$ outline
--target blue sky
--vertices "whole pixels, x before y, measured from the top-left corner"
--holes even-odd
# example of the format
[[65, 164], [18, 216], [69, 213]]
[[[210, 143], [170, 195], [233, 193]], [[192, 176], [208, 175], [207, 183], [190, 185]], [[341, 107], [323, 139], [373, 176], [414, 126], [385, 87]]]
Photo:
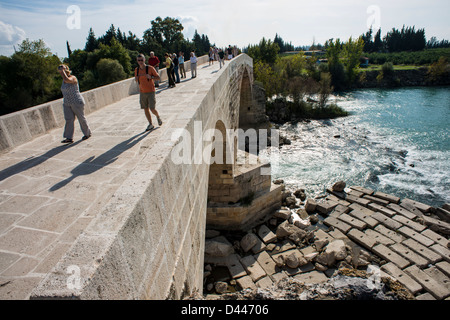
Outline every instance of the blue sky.
[[[439, 39], [450, 39], [450, 0], [410, 0], [406, 1], [388, 0], [323, 0], [319, 1], [307, 0], [228, 0], [224, 1], [208, 0], [167, 1], [141, 0], [118, 1], [114, 0], [86, 1], [74, 1], [22, 0], [6, 1], [0, 0], [0, 55], [11, 55], [14, 51], [13, 47], [26, 38], [33, 40], [43, 39], [54, 53], [61, 57], [67, 56], [66, 39], [70, 44], [72, 49], [83, 49], [90, 26], [97, 36], [102, 36], [111, 24], [125, 32], [131, 31], [141, 38], [145, 30], [151, 26], [150, 22], [160, 15], [163, 19], [168, 16], [178, 18], [185, 28], [184, 33], [190, 40], [196, 28], [200, 34], [206, 34], [212, 42], [219, 46], [236, 45], [240, 47], [258, 43], [263, 37], [274, 39], [276, 32], [286, 41], [290, 41], [295, 46], [312, 44], [313, 40], [317, 43], [323, 43], [330, 38], [340, 38], [346, 41], [350, 36], [357, 37], [367, 31], [370, 25], [381, 27], [383, 36], [394, 27], [399, 29], [404, 25], [425, 28], [427, 39], [434, 35]], [[75, 7], [78, 11], [70, 10]]]

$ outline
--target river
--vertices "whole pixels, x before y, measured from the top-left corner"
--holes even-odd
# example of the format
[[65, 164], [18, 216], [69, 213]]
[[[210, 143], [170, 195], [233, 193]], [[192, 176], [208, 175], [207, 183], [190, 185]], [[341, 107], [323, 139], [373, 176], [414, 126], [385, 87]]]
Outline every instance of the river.
[[391, 89], [363, 89], [339, 94], [331, 98], [340, 106], [350, 112], [349, 116], [335, 119], [286, 124], [280, 127], [280, 133], [290, 138], [292, 144], [281, 147], [280, 156], [272, 165], [272, 179], [282, 178], [290, 189], [305, 188], [308, 197], [314, 197], [324, 193], [326, 188], [339, 180], [344, 180], [348, 186], [357, 185], [392, 194], [402, 198], [410, 198], [436, 207], [450, 202], [450, 141], [449, 136], [450, 114], [450, 87], [415, 87]]

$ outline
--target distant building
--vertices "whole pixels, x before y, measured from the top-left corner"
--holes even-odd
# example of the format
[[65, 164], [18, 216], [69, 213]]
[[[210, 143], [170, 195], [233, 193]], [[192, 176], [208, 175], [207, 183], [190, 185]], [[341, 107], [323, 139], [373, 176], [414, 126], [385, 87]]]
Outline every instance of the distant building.
[[360, 60], [360, 67], [365, 68], [367, 68], [369, 65], [369, 58], [365, 57], [361, 57]]

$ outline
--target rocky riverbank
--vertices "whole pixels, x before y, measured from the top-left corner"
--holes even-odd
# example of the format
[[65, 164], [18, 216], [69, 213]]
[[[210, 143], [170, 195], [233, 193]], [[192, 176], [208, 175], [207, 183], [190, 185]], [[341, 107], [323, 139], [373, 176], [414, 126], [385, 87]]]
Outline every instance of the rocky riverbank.
[[[207, 230], [205, 250], [204, 292], [194, 294], [191, 299], [379, 299], [385, 300], [398, 299], [447, 299], [450, 295], [450, 246], [448, 238], [450, 234], [450, 205], [436, 208], [410, 200], [355, 186], [348, 187], [341, 181], [327, 189], [327, 194], [313, 199], [307, 199], [303, 190], [284, 190], [283, 195], [283, 207], [274, 213], [271, 219], [246, 233]], [[274, 181], [280, 185], [284, 181]]]

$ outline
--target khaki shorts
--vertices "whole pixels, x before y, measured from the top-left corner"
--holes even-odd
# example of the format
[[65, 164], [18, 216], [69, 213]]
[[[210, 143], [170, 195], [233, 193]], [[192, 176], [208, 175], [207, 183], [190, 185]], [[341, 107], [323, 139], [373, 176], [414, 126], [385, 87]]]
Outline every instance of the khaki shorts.
[[145, 109], [149, 108], [153, 111], [156, 107], [156, 93], [154, 92], [146, 93], [142, 93], [141, 91], [140, 96], [140, 101], [141, 109]]

